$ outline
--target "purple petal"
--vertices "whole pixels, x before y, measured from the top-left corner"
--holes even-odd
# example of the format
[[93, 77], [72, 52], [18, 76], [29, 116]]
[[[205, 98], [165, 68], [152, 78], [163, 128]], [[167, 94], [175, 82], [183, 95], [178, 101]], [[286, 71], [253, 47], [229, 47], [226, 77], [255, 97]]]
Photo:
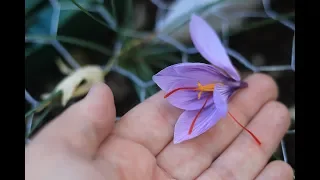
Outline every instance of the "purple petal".
[[[212, 95], [212, 92], [203, 92], [200, 99], [198, 99], [198, 93], [197, 91], [187, 90], [182, 90], [174, 93], [168, 97], [167, 98], [168, 101], [174, 106], [181, 109], [188, 110], [197, 110], [201, 108], [204, 104], [207, 98]], [[205, 108], [213, 104], [213, 100], [211, 97], [206, 104]], [[179, 86], [179, 84], [182, 84], [183, 86], [183, 83], [178, 83], [175, 85]]]
[[186, 87], [187, 86], [192, 86], [196, 87], [198, 82], [205, 84], [215, 83], [222, 82], [226, 81], [226, 77], [223, 76], [223, 75], [218, 69], [211, 65], [202, 63], [181, 63], [173, 65], [167, 67], [159, 72], [153, 76], [153, 81], [155, 81], [160, 88], [165, 91], [169, 91], [173, 87], [175, 83], [180, 82], [184, 82]]
[[186, 111], [182, 113], [177, 122], [175, 126], [174, 137], [174, 144], [180, 143], [187, 140], [194, 138], [202, 134], [208, 130], [212, 127], [225, 115], [222, 111], [220, 113], [219, 109], [208, 107], [202, 111], [195, 123], [192, 133], [189, 135], [188, 133], [194, 117], [197, 115], [198, 111]]
[[216, 83], [213, 95], [213, 100], [216, 106], [222, 105], [219, 107], [223, 108], [227, 108], [225, 107], [224, 107], [227, 103], [228, 99], [232, 96], [231, 95], [239, 88], [225, 85], [217, 84]]
[[[199, 82], [203, 85], [221, 82], [225, 82], [227, 79], [213, 66], [207, 64], [199, 63], [180, 63], [167, 67], [152, 77], [154, 82], [163, 90], [167, 93], [177, 88], [186, 87], [197, 87], [197, 83]], [[196, 110], [201, 108], [205, 101], [207, 96], [213, 93], [207, 92], [203, 93], [200, 100], [198, 100], [198, 92], [190, 90], [181, 90], [174, 93], [167, 98], [170, 103], [175, 106], [181, 109], [188, 110]], [[211, 98], [207, 103], [206, 107], [212, 104], [213, 100]]]
[[226, 115], [228, 111], [228, 101], [227, 101], [230, 96], [230, 88], [228, 86], [224, 86], [219, 84], [218, 83], [215, 87], [213, 95], [213, 99], [215, 108], [219, 110], [220, 113]]
[[192, 15], [191, 20], [189, 26], [191, 38], [195, 46], [201, 55], [210, 62], [214, 65], [215, 65], [223, 69], [234, 79], [238, 81], [240, 78], [239, 74], [233, 66], [218, 36], [214, 30], [200, 17], [196, 15]]
[[202, 134], [208, 130], [216, 124], [220, 119], [225, 117], [227, 114], [228, 110], [228, 106], [226, 98], [228, 95], [221, 94], [225, 88], [226, 87], [220, 87], [218, 91], [215, 90], [213, 94], [214, 106], [208, 107], [202, 111], [195, 123], [192, 133], [188, 135], [189, 130], [193, 120], [199, 111], [185, 111], [179, 118], [175, 126], [174, 139], [174, 143], [176, 144], [193, 138], [198, 136]]

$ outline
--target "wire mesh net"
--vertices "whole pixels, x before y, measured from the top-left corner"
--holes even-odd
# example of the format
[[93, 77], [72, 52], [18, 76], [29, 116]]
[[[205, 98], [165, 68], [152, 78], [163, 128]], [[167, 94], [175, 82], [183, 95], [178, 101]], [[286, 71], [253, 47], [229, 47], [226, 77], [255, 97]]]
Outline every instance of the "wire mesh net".
[[[284, 71], [295, 71], [295, 37], [292, 38], [292, 45], [291, 60], [288, 60], [288, 64], [280, 65], [256, 66], [252, 64], [249, 60], [234, 49], [230, 48], [228, 45], [228, 38], [226, 35], [223, 39], [226, 49], [229, 55], [235, 59], [251, 71], [253, 72]], [[278, 13], [271, 9], [269, 0], [261, 0], [265, 11], [260, 13], [244, 12], [237, 16], [252, 18], [250, 17], [270, 18], [276, 20], [284, 26], [290, 29], [294, 32], [295, 30], [295, 24], [287, 19], [281, 18]], [[57, 50], [57, 51], [73, 69], [78, 69], [80, 66], [68, 50], [57, 40], [44, 40], [34, 39], [26, 35], [25, 38], [26, 42], [29, 42], [37, 44], [48, 44]], [[65, 2], [61, 3], [57, 0], [49, 0], [53, 10], [51, 19], [50, 34], [51, 35], [56, 37], [59, 25], [59, 17], [61, 11], [74, 10], [80, 10], [71, 2]], [[140, 103], [146, 98], [146, 89], [149, 87], [154, 85], [154, 81], [148, 81], [146, 82], [142, 80], [134, 74], [117, 65], [114, 65], [111, 70], [112, 71], [120, 74], [126, 77], [141, 88], [139, 95]], [[174, 46], [181, 51], [181, 62], [188, 62], [189, 55], [197, 53], [197, 50], [193, 47], [188, 47], [171, 37], [167, 35], [160, 34], [156, 36], [163, 41]], [[106, 22], [112, 25], [112, 23], [110, 15], [103, 5], [99, 5], [87, 6], [83, 3], [83, 7], [90, 12], [98, 13]], [[25, 88], [25, 99], [31, 106], [31, 108], [35, 108], [39, 105], [39, 101], [32, 97]], [[168, 6], [160, 0], [151, 0], [158, 7], [158, 11], [164, 11], [168, 9]], [[284, 162], [288, 162], [287, 151], [285, 141], [281, 140], [281, 148]], [[32, 112], [28, 117], [26, 128], [27, 133], [31, 131], [31, 127], [33, 123], [34, 114]], [[114, 46], [114, 54], [119, 53], [122, 45], [119, 41]], [[222, 34], [228, 33], [228, 23], [227, 21], [222, 24]], [[295, 130], [293, 129], [287, 132], [288, 135], [295, 135]], [[30, 139], [26, 139], [26, 143], [28, 143]], [[121, 118], [118, 116], [117, 120]]]

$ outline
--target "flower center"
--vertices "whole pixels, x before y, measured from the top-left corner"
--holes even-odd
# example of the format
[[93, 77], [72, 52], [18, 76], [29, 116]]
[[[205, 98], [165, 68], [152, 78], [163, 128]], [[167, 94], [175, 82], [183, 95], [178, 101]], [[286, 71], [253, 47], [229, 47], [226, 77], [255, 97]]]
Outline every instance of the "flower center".
[[199, 82], [197, 83], [198, 87], [199, 88], [195, 89], [199, 91], [198, 95], [198, 99], [200, 99], [202, 94], [202, 92], [213, 92], [214, 90], [215, 84], [211, 84], [203, 85]]
[[203, 92], [213, 92], [214, 90], [215, 84], [211, 84], [203, 85], [199, 82], [197, 83], [197, 87], [181, 87], [174, 89], [166, 94], [164, 97], [165, 98], [169, 97], [169, 96], [178, 91], [183, 90], [199, 91], [198, 95], [198, 99], [200, 99]]
[[[197, 87], [181, 87], [174, 89], [166, 94], [164, 97], [165, 98], [166, 98], [174, 93], [178, 91], [183, 90], [199, 91], [198, 95], [198, 99], [200, 99], [202, 94], [202, 92], [214, 92], [214, 91], [216, 84], [212, 84], [202, 85], [199, 81], [197, 84]], [[191, 124], [189, 129], [188, 134], [189, 135], [191, 134], [195, 125], [196, 121], [205, 107], [208, 101], [212, 96], [214, 94], [210, 94], [205, 100], [204, 104], [202, 106], [194, 118]], [[259, 145], [261, 145], [261, 143], [257, 137], [250, 131], [238, 122], [234, 116], [229, 112], [228, 113], [230, 117], [240, 126], [252, 136], [258, 144]], [[220, 84], [224, 85], [221, 83], [220, 83]]]

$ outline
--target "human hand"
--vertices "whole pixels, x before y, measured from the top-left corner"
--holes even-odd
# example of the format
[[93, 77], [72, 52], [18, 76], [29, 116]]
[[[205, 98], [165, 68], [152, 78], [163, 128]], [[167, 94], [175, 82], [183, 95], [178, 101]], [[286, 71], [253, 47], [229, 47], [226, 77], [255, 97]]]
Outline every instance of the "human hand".
[[48, 179], [59, 179], [78, 180], [85, 179], [98, 180], [102, 179], [121, 180], [125, 179], [140, 180], [158, 180], [175, 179], [182, 180], [231, 179], [248, 180], [255, 179], [262, 180], [293, 179], [293, 172], [290, 166], [281, 161], [274, 161], [268, 164], [269, 159], [287, 130], [290, 123], [289, 113], [285, 106], [275, 101], [278, 94], [276, 85], [270, 77], [260, 74], [254, 74], [246, 79], [250, 87], [238, 91], [228, 104], [230, 109], [240, 122], [253, 132], [261, 140], [262, 145], [258, 146], [251, 136], [228, 117], [220, 121], [211, 129], [198, 137], [179, 144], [172, 144], [174, 125], [182, 111], [173, 107], [163, 97], [165, 93], [159, 92], [134, 108], [121, 118], [119, 122], [115, 123], [115, 110], [112, 92], [105, 84], [97, 84], [84, 99], [72, 106], [41, 130], [27, 146], [25, 152], [25, 174], [27, 180]]

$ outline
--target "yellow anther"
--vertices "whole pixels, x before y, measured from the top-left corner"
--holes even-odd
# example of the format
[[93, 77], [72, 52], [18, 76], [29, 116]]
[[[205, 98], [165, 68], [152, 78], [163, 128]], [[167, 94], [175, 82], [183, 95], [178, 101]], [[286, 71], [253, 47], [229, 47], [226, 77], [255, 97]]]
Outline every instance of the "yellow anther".
[[199, 82], [197, 83], [198, 87], [197, 90], [201, 91], [198, 93], [198, 98], [199, 100], [202, 94], [202, 92], [212, 92], [214, 91], [214, 87], [215, 85], [213, 84], [203, 85]]
[[198, 99], [202, 98], [201, 97], [201, 95], [203, 91], [200, 91], [198, 94]]

